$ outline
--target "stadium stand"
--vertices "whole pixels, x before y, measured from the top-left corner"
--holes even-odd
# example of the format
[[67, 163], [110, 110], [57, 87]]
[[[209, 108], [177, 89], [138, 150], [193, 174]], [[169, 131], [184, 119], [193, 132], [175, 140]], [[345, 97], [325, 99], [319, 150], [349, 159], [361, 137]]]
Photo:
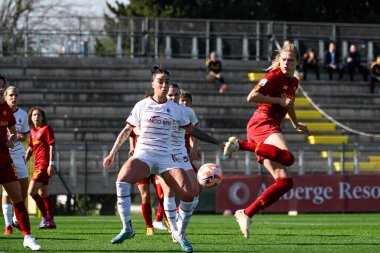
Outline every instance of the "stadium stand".
[[[56, 133], [57, 147], [61, 148], [60, 157], [60, 166], [65, 177], [67, 177], [74, 193], [82, 190], [84, 167], [88, 168], [89, 193], [112, 193], [114, 188], [113, 183], [118, 169], [115, 165], [109, 173], [99, 174], [102, 169], [101, 163], [105, 152], [110, 148], [124, 124], [126, 118], [136, 101], [142, 98], [145, 90], [150, 89], [150, 77], [149, 68], [157, 61], [153, 59], [63, 58], [1, 58], [0, 68], [20, 90], [22, 97], [21, 106], [27, 110], [32, 106], [39, 105], [45, 110]], [[158, 63], [170, 70], [172, 80], [176, 82], [183, 88], [192, 92], [194, 108], [201, 122], [201, 127], [218, 138], [224, 139], [232, 135], [245, 139], [245, 126], [256, 106], [246, 103], [246, 96], [253, 86], [256, 79], [260, 78], [268, 62], [224, 60], [225, 76], [231, 81], [229, 92], [219, 95], [204, 78], [204, 60], [168, 59], [159, 59]], [[309, 96], [329, 114], [344, 124], [366, 132], [379, 133], [380, 125], [379, 97], [365, 92], [363, 86], [368, 87], [364, 82], [327, 81], [302, 81], [302, 86]], [[338, 146], [343, 142], [350, 144], [355, 143], [370, 143], [375, 140], [371, 137], [356, 135], [341, 129], [324, 118], [321, 113], [312, 108], [308, 101], [299, 92], [296, 102], [297, 114], [301, 122], [307, 123], [313, 134], [309, 139], [310, 143], [318, 143], [329, 138], [335, 139]], [[308, 146], [308, 137], [294, 131], [286, 120], [282, 126], [291, 147]], [[226, 172], [246, 173], [247, 159], [234, 159], [229, 161], [220, 161]], [[326, 161], [321, 161], [321, 151], [310, 152], [306, 158], [309, 170], [324, 171]], [[360, 160], [367, 163], [370, 155], [375, 156], [376, 152], [362, 154]], [[215, 159], [215, 152], [205, 152], [204, 160]], [[262, 73], [251, 80], [247, 80], [247, 73]], [[127, 152], [121, 152], [118, 162], [127, 159]], [[253, 155], [249, 156], [251, 166], [255, 169]], [[363, 164], [363, 169], [380, 167]], [[98, 184], [101, 176], [102, 187], [91, 187]], [[75, 166], [77, 170], [73, 170], [73, 154], [75, 154]], [[291, 170], [298, 171], [298, 165], [294, 165]], [[295, 155], [300, 154], [296, 147]], [[91, 151], [84, 154], [83, 149]], [[75, 173], [81, 176], [75, 179]], [[378, 164], [378, 160], [370, 162]], [[247, 156], [242, 152], [241, 157]], [[335, 156], [339, 159], [339, 152]]]

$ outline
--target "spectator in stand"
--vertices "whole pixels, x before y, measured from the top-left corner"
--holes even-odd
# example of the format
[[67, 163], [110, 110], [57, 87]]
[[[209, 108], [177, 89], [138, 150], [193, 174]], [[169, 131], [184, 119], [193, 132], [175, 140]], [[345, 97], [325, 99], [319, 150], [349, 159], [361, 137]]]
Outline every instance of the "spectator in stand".
[[307, 80], [307, 74], [309, 69], [314, 69], [317, 80], [320, 80], [319, 68], [318, 63], [319, 61], [314, 50], [310, 48], [304, 53], [303, 58], [302, 65], [303, 79], [303, 80]]
[[366, 81], [368, 80], [368, 70], [362, 65], [361, 64], [361, 56], [359, 52], [358, 53], [357, 48], [355, 44], [351, 44], [347, 55], [345, 58], [344, 68], [343, 68], [339, 79], [341, 79], [343, 75], [343, 70], [346, 69], [348, 70], [350, 77], [350, 81], [354, 81], [354, 73], [355, 73], [357, 69], [363, 76], [363, 80]]
[[[370, 91], [372, 93], [374, 93], [375, 89], [375, 83], [380, 83], [380, 55], [378, 55], [376, 59], [376, 61], [371, 64], [371, 74]], [[380, 90], [379, 93], [380, 95]]]
[[341, 69], [339, 63], [339, 57], [336, 51], [336, 43], [331, 41], [329, 44], [329, 49], [325, 52], [324, 57], [323, 64], [324, 68], [326, 68], [328, 72], [329, 77], [329, 81], [330, 80], [334, 79], [332, 77], [333, 72], [339, 72], [339, 79], [341, 79], [343, 72], [342, 74]]
[[211, 79], [214, 83], [218, 85], [219, 89], [219, 93], [223, 93], [226, 92], [228, 87], [222, 75], [222, 65], [221, 61], [217, 58], [217, 54], [215, 52], [211, 52], [210, 56], [206, 61], [207, 73], [206, 77], [207, 79]]

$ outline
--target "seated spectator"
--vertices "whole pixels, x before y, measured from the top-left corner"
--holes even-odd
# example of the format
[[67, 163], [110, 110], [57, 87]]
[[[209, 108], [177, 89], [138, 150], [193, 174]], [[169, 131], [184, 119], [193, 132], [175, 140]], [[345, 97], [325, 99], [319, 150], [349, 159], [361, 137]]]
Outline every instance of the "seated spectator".
[[[354, 73], [355, 73], [357, 69], [363, 76], [363, 80], [367, 82], [368, 76], [368, 72], [367, 68], [362, 65], [361, 64], [361, 58], [360, 54], [357, 50], [357, 49], [356, 45], [352, 44], [351, 43], [348, 54], [345, 58], [344, 66], [345, 67], [343, 68], [348, 70], [350, 77], [350, 81], [354, 81]], [[341, 75], [340, 80], [342, 77]]]
[[329, 81], [330, 80], [334, 79], [332, 77], [333, 72], [338, 72], [339, 74], [339, 78], [340, 80], [343, 74], [341, 69], [341, 65], [339, 65], [339, 57], [336, 51], [336, 46], [335, 42], [330, 42], [329, 45], [329, 49], [325, 52], [323, 62], [323, 67], [327, 69], [329, 77]]
[[314, 69], [317, 81], [318, 80], [320, 80], [319, 68], [318, 63], [319, 61], [314, 50], [310, 48], [304, 53], [303, 57], [302, 64], [303, 80], [307, 80], [307, 74], [309, 69]]
[[[370, 91], [372, 93], [374, 93], [375, 89], [375, 83], [380, 83], [380, 55], [378, 55], [375, 62], [372, 64], [371, 65], [371, 74]], [[380, 90], [379, 93], [380, 95]]]
[[214, 83], [218, 85], [219, 89], [219, 93], [223, 93], [227, 91], [227, 85], [222, 75], [222, 65], [221, 60], [217, 59], [217, 55], [215, 52], [211, 52], [209, 59], [206, 60], [207, 74], [206, 79], [211, 79]]

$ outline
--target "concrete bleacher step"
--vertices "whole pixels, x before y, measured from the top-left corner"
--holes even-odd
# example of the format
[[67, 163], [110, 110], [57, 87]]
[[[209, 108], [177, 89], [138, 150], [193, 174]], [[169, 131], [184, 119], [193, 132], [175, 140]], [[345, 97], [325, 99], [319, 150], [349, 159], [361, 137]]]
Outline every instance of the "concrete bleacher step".
[[[344, 151], [346, 152], [338, 151], [333, 151], [331, 152], [334, 159], [335, 158], [340, 158], [342, 156], [346, 157], [350, 157], [350, 158], [354, 157], [355, 153], [354, 151]], [[329, 154], [329, 152], [327, 151], [321, 151], [321, 156], [324, 158], [328, 158]]]
[[325, 80], [317, 81], [313, 80], [313, 81], [309, 80], [311, 81], [301, 81], [301, 84], [303, 88], [306, 92], [311, 94], [317, 92], [323, 92], [325, 95], [330, 94], [361, 94], [366, 91], [369, 91], [369, 82], [357, 81], [353, 82], [347, 81], [331, 81]]
[[303, 97], [296, 97], [295, 101], [295, 105], [297, 108], [301, 106], [304, 107], [311, 106], [310, 102], [305, 98]]
[[251, 72], [247, 74], [247, 76], [248, 80], [252, 82], [257, 81], [262, 78], [268, 73], [266, 72]]
[[[359, 162], [359, 169], [360, 171], [371, 172], [379, 172], [380, 170], [380, 162]], [[344, 170], [347, 171], [354, 171], [355, 165], [353, 162], [345, 162], [344, 165]], [[339, 162], [334, 162], [333, 164], [335, 171], [340, 172], [342, 171], [343, 164]]]
[[320, 108], [323, 110], [329, 115], [333, 115], [335, 117], [341, 117], [339, 116], [348, 117], [356, 117], [354, 116], [371, 118], [374, 117], [379, 118], [380, 116], [380, 106], [378, 105], [358, 105], [346, 104], [342, 103], [340, 104], [335, 104], [333, 105], [329, 104], [325, 104]]
[[[326, 93], [322, 92], [316, 92], [308, 93], [312, 100], [319, 105], [339, 105], [343, 103], [343, 104], [348, 105], [358, 104], [359, 105], [379, 105], [380, 103], [380, 97], [376, 94], [371, 94], [367, 92], [363, 91], [359, 93], [355, 93], [354, 97], [352, 93], [335, 93], [326, 95]], [[295, 101], [297, 102], [298, 97]]]
[[380, 162], [380, 156], [369, 156], [368, 159], [369, 157], [369, 162]]
[[[311, 119], [322, 118], [322, 114], [319, 111], [315, 110], [296, 110], [296, 114], [298, 119]], [[289, 115], [287, 113], [286, 118], [290, 119], [289, 118]]]
[[[64, 89], [76, 89], [80, 88], [85, 89], [115, 89], [115, 90], [127, 88], [141, 90], [142, 86], [144, 90], [151, 89], [150, 77], [134, 78], [136, 77], [96, 77], [98, 76], [90, 77], [62, 77], [62, 78], [46, 76], [36, 77], [31, 76], [25, 77], [18, 77], [11, 77], [15, 85], [21, 89], [26, 88]], [[205, 90], [212, 91], [217, 95], [218, 88], [212, 81], [206, 80], [202, 77], [183, 78], [179, 77], [175, 79], [173, 77], [171, 80], [179, 84], [181, 88], [186, 89], [192, 92]], [[247, 93], [254, 87], [247, 81], [235, 79], [228, 83], [228, 92], [241, 91]]]
[[336, 129], [336, 125], [334, 123], [324, 122], [302, 122], [307, 125], [308, 129], [313, 132], [314, 131], [335, 131]]
[[314, 145], [315, 144], [340, 144], [344, 143], [347, 144], [348, 142], [348, 136], [346, 135], [334, 135], [330, 136], [320, 135], [318, 136], [312, 135], [307, 137], [310, 144]]

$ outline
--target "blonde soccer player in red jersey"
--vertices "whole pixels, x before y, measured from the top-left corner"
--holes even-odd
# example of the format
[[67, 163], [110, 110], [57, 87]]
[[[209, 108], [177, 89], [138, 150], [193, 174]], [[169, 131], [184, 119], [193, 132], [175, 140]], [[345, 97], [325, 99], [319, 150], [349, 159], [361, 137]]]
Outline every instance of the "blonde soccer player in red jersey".
[[[39, 226], [40, 229], [56, 229], [56, 224], [54, 220], [54, 215], [53, 204], [49, 195], [49, 180], [53, 173], [53, 166], [55, 166], [55, 142], [54, 133], [51, 127], [47, 123], [47, 119], [44, 112], [41, 108], [35, 107], [29, 110], [28, 116], [29, 124], [31, 128], [28, 148], [26, 152], [26, 160], [29, 160], [33, 153], [35, 159], [33, 175], [29, 186], [28, 193], [35, 201], [37, 206], [41, 212], [43, 217]], [[40, 189], [41, 196], [39, 193]]]
[[294, 75], [296, 68], [300, 61], [300, 57], [298, 49], [292, 43], [284, 46], [278, 52], [275, 59], [270, 67], [271, 71], [259, 81], [249, 94], [246, 100], [250, 103], [258, 103], [258, 108], [254, 113], [247, 125], [247, 134], [248, 142], [240, 140], [235, 137], [230, 137], [224, 149], [224, 156], [230, 156], [234, 152], [240, 150], [245, 150], [255, 152], [258, 162], [262, 163], [268, 171], [274, 177], [275, 182], [262, 193], [260, 197], [245, 209], [237, 210], [235, 214], [236, 219], [239, 224], [242, 233], [245, 238], [249, 238], [249, 228], [251, 224], [251, 218], [259, 211], [275, 203], [283, 195], [293, 187], [293, 181], [286, 167], [291, 166], [294, 162], [294, 158], [292, 154], [289, 150], [281, 130], [280, 125], [287, 113], [294, 128], [309, 135], [308, 127], [298, 122], [294, 107], [295, 96], [299, 81]]

